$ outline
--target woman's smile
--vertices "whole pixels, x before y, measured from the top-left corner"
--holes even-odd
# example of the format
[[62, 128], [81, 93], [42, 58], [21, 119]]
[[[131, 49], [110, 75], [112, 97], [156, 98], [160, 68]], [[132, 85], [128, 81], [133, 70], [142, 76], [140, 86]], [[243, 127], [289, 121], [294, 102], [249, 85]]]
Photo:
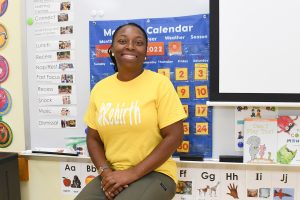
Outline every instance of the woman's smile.
[[136, 55], [128, 54], [121, 54], [122, 58], [128, 59], [132, 60], [137, 58], [137, 56]]

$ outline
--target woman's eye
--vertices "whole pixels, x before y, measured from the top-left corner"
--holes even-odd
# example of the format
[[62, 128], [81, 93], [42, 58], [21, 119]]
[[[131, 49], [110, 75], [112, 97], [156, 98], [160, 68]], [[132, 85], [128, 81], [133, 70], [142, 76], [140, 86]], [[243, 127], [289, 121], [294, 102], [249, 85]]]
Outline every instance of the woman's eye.
[[126, 40], [119, 40], [118, 42], [121, 44], [126, 44]]
[[145, 43], [142, 41], [136, 41], [136, 45], [139, 46], [141, 46]]

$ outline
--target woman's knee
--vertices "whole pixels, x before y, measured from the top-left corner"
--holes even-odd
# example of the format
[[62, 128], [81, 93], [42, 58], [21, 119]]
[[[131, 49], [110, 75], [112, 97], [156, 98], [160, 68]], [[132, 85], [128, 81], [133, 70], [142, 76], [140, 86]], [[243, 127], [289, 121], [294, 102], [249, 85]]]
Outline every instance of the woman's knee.
[[99, 176], [97, 177], [95, 177], [92, 181], [88, 183], [76, 197], [74, 200], [107, 200], [103, 191], [101, 187], [101, 181]]

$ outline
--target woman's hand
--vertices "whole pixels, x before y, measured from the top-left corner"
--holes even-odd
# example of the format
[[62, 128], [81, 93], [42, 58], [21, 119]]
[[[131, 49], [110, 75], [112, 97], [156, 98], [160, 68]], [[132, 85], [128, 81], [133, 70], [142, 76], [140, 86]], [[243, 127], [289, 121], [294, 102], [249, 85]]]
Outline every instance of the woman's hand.
[[128, 170], [113, 171], [103, 174], [103, 179], [102, 177], [101, 185], [105, 194], [109, 200], [113, 199], [115, 197], [126, 188], [127, 188], [129, 184], [136, 180], [137, 178], [134, 174], [132, 169], [126, 169]]

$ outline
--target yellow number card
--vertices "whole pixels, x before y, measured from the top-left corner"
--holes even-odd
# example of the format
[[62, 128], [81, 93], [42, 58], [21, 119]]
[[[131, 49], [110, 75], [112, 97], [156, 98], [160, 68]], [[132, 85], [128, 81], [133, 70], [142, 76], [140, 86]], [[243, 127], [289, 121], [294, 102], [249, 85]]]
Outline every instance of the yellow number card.
[[194, 78], [196, 80], [208, 80], [208, 71], [207, 67], [195, 67]]
[[195, 89], [196, 98], [208, 98], [208, 90], [207, 85], [203, 85], [201, 86], [196, 86]]
[[163, 75], [169, 78], [170, 80], [170, 68], [160, 68], [159, 70], [158, 68], [158, 73]]
[[207, 117], [208, 115], [208, 106], [204, 104], [196, 104], [195, 109], [195, 116], [200, 117]]
[[188, 153], [189, 151], [189, 141], [183, 141], [179, 147], [177, 148], [177, 152], [183, 152]]
[[189, 110], [188, 105], [184, 104], [183, 103], [183, 107], [185, 112], [188, 118], [189, 114]]
[[200, 123], [196, 123], [196, 135], [208, 135], [208, 123], [206, 122], [198, 122]]
[[190, 96], [189, 90], [189, 86], [177, 86], [177, 92], [180, 98], [189, 98]]
[[176, 76], [175, 79], [178, 80], [188, 80], [188, 69], [186, 68], [176, 68], [175, 71]]
[[184, 132], [185, 135], [189, 135], [190, 134], [189, 127], [189, 122], [183, 122], [183, 126]]

